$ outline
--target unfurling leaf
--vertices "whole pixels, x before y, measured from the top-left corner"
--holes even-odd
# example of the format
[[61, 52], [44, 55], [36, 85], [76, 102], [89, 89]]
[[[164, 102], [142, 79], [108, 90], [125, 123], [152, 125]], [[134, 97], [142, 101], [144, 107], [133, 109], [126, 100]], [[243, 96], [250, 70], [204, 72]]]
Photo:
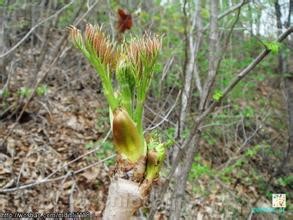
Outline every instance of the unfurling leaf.
[[147, 162], [146, 175], [146, 179], [151, 182], [159, 176], [159, 174], [165, 155], [166, 147], [167, 143], [161, 143], [160, 139], [158, 137], [154, 136], [154, 137], [150, 139], [148, 145]]

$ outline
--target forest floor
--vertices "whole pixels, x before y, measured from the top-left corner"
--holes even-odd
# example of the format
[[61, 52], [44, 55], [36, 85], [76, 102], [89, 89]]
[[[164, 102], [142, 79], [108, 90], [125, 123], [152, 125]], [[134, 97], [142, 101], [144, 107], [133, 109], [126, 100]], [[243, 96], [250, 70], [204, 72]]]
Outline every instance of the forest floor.
[[[6, 139], [5, 145], [0, 146], [0, 188], [6, 190], [32, 184], [32, 186], [10, 192], [0, 192], [0, 210], [7, 212], [23, 212], [46, 213], [76, 211], [90, 211], [98, 220], [105, 205], [108, 184], [110, 180], [109, 171], [113, 162], [113, 152], [106, 141], [103, 145], [101, 140], [109, 135], [110, 128], [107, 113], [108, 109], [102, 94], [98, 78], [89, 65], [85, 65], [85, 60], [79, 56], [78, 63], [80, 68], [76, 69], [76, 56], [71, 59], [70, 51], [61, 57], [58, 63], [53, 69], [48, 65], [44, 65], [38, 75], [32, 76], [29, 62], [34, 59], [34, 51], [26, 50], [26, 56], [17, 54], [15, 59], [20, 60], [15, 69], [11, 74], [11, 80], [9, 86], [9, 96], [1, 99], [1, 109], [6, 109], [0, 118], [0, 140]], [[235, 209], [244, 216], [248, 214], [250, 209], [245, 209], [245, 204], [237, 203], [237, 198], [243, 196], [247, 200], [254, 201], [258, 198], [258, 204], [269, 206], [271, 201], [259, 194], [258, 190], [251, 183], [250, 187], [243, 181], [228, 185], [215, 178], [215, 187], [209, 187], [211, 178], [201, 178], [200, 180], [190, 181], [187, 188], [186, 208], [185, 213], [186, 219], [194, 219], [191, 213], [197, 213], [197, 218], [210, 219], [213, 215], [228, 216], [228, 212]], [[26, 108], [23, 109], [28, 98], [19, 89], [31, 84], [50, 68], [49, 73], [43, 84], [47, 85], [45, 94], [35, 95]], [[204, 191], [207, 187], [209, 194], [203, 197], [192, 190], [195, 183]], [[206, 143], [202, 143], [203, 147], [201, 149], [203, 155], [211, 156], [214, 152], [209, 152]], [[166, 219], [168, 212], [163, 206], [157, 219]], [[93, 149], [97, 149], [90, 154], [77, 159]], [[17, 120], [21, 110], [25, 110], [21, 117]], [[107, 140], [111, 141], [111, 135]], [[231, 209], [225, 209], [228, 205]], [[72, 160], [77, 160], [69, 164]]]
[[[108, 116], [98, 114], [96, 110], [106, 108], [102, 95], [97, 93], [97, 87], [93, 88], [89, 84], [98, 85], [98, 79], [91, 79], [90, 74], [80, 72], [76, 75], [77, 71], [66, 69], [64, 63], [59, 62], [60, 67], [52, 69], [43, 83], [47, 85], [46, 93], [40, 96], [36, 95], [24, 111], [18, 121], [16, 120], [28, 99], [19, 94], [19, 88], [32, 84], [32, 70], [21, 65], [27, 62], [32, 58], [28, 57], [22, 57], [21, 64], [13, 71], [9, 87], [10, 95], [1, 102], [3, 108], [8, 110], [1, 116], [0, 137], [7, 138], [6, 144], [1, 146], [0, 161], [0, 188], [13, 188], [43, 180], [54, 172], [48, 179], [53, 179], [65, 175], [66, 177], [56, 181], [50, 181], [10, 193], [0, 193], [0, 210], [7, 212], [35, 212], [42, 213], [76, 211], [87, 211], [99, 215], [104, 206], [107, 189], [109, 182], [108, 169], [105, 163], [98, 161], [102, 160], [95, 155], [101, 150], [97, 141], [105, 136], [109, 130], [109, 125], [104, 119]], [[69, 165], [66, 164], [93, 149], [97, 147], [96, 151], [77, 160]], [[77, 174], [73, 172], [98, 162], [97, 164]], [[44, 66], [38, 77], [45, 72], [48, 66]], [[109, 155], [104, 150], [103, 159]], [[27, 54], [33, 54], [33, 51], [27, 51]], [[96, 122], [103, 117], [99, 124]]]

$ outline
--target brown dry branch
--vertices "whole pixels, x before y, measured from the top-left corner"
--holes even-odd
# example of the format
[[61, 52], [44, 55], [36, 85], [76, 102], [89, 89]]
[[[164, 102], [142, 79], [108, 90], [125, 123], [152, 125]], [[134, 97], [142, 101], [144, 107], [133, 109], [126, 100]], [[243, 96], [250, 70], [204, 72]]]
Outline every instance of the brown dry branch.
[[[242, 7], [246, 4], [247, 4], [251, 1], [249, 0], [242, 0], [242, 1], [228, 9], [222, 13], [217, 16], [218, 19], [220, 20], [232, 13]], [[207, 30], [210, 24], [209, 22], [204, 28], [203, 30]]]
[[[184, 15], [185, 52], [185, 61], [183, 66], [184, 76], [184, 83], [181, 95], [181, 105], [176, 137], [178, 139], [180, 138], [181, 134], [185, 127], [185, 123], [187, 115], [189, 111], [190, 106], [190, 99], [192, 87], [192, 80], [194, 76], [197, 89], [200, 95], [202, 95], [202, 83], [200, 78], [198, 69], [196, 61], [198, 51], [201, 45], [203, 35], [202, 24], [202, 17], [200, 11], [202, 4], [200, 0], [196, 0], [195, 5], [194, 14], [191, 23], [191, 28], [187, 31], [189, 25], [188, 18], [186, 10], [187, 5], [187, 1], [184, 1], [183, 13]], [[176, 155], [176, 150], [175, 148], [173, 154]]]
[[[7, 188], [0, 189], [0, 192], [11, 192], [23, 189], [30, 188], [37, 185], [49, 182], [56, 181], [66, 178], [73, 173], [77, 174], [81, 172], [94, 166], [94, 165], [92, 164], [86, 167], [80, 169], [76, 171], [71, 171], [67, 173], [67, 174], [60, 177], [52, 178], [55, 174], [62, 170], [66, 168], [70, 165], [79, 160], [84, 158], [89, 155], [99, 150], [101, 145], [99, 145], [94, 148], [86, 153], [66, 163], [61, 167], [57, 169], [53, 172], [41, 180], [36, 182], [34, 182], [24, 185], [13, 188]], [[107, 140], [109, 136], [111, 131], [109, 130], [106, 135], [102, 142], [102, 144]], [[105, 159], [105, 161], [115, 156], [113, 155]], [[96, 164], [100, 162], [94, 163], [96, 166]], [[27, 154], [27, 158], [29, 155], [30, 154]], [[20, 172], [19, 176], [21, 174], [21, 170]], [[17, 184], [18, 186], [18, 182], [17, 180]]]

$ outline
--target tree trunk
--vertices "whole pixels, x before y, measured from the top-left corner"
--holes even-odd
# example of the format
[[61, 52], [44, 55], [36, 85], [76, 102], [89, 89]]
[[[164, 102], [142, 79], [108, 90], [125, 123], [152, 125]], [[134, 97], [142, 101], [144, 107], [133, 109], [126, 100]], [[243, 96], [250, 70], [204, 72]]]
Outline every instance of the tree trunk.
[[125, 179], [119, 178], [111, 181], [109, 188], [106, 206], [104, 213], [103, 220], [111, 220], [115, 219], [124, 220], [130, 220], [135, 217], [132, 216], [136, 211], [142, 204], [142, 200], [139, 189], [139, 184]]
[[207, 79], [205, 83], [201, 97], [200, 103], [199, 110], [202, 111], [207, 107], [208, 103], [208, 99], [212, 88], [214, 84], [215, 79], [217, 72], [218, 63], [219, 59], [218, 60], [219, 52], [219, 44], [218, 23], [218, 1], [211, 0], [210, 7], [210, 17], [211, 15], [210, 21], [209, 52], [209, 58], [208, 56], [209, 63], [209, 67]]
[[[187, 1], [185, 0], [183, 3], [183, 13], [184, 17], [183, 18], [184, 26], [185, 48], [185, 58], [183, 68], [184, 81], [183, 90], [181, 94], [181, 98], [180, 113], [177, 130], [176, 138], [179, 139], [184, 128], [185, 121], [188, 108], [189, 99], [191, 87], [192, 73], [192, 63], [190, 63], [194, 60], [194, 56], [192, 51], [192, 43], [190, 37], [189, 37], [193, 30], [188, 31], [187, 28], [189, 23], [187, 14], [186, 9], [187, 11]], [[172, 154], [177, 154], [175, 150]]]
[[[285, 159], [289, 158], [293, 159], [289, 156], [291, 156], [293, 147], [293, 66], [291, 62], [291, 66], [287, 65], [287, 73], [290, 75], [287, 77], [285, 77], [285, 86], [287, 91], [286, 91], [288, 99], [288, 119], [289, 127], [288, 125], [289, 133], [289, 142], [287, 152]], [[293, 0], [290, 0], [288, 17], [286, 26], [287, 28], [291, 26], [292, 25], [291, 21], [291, 17], [293, 12]], [[293, 57], [292, 53], [290, 53], [287, 59], [287, 62], [289, 62], [289, 60], [293, 61]], [[293, 40], [291, 35], [291, 38], [288, 39], [289, 44], [291, 44], [291, 49], [293, 45]]]
[[197, 147], [200, 136], [198, 132], [192, 139], [187, 150], [185, 159], [183, 163], [179, 164], [178, 169], [179, 172], [176, 178], [176, 182], [175, 185], [177, 186], [173, 195], [172, 200], [171, 209], [170, 220], [176, 220], [180, 219], [181, 211], [181, 210], [183, 206], [183, 201], [185, 193], [186, 186], [188, 175], [192, 165], [195, 153], [197, 152]]
[[[202, 92], [201, 82], [200, 80], [198, 68], [196, 61], [196, 57], [200, 46], [202, 35], [202, 21], [200, 13], [201, 9], [201, 0], [195, 0], [195, 10], [190, 31], [185, 33], [186, 37], [186, 45], [185, 50], [186, 58], [185, 56], [184, 75], [184, 83], [183, 90], [181, 96], [180, 114], [178, 124], [176, 138], [179, 139], [181, 138], [181, 135], [185, 127], [186, 120], [189, 110], [189, 106], [191, 102], [192, 86], [192, 79], [194, 78], [197, 89], [200, 95]], [[178, 149], [175, 148], [173, 152], [173, 162], [178, 152]], [[186, 20], [185, 29], [188, 25], [187, 19], [187, 15], [184, 8], [184, 15]], [[194, 33], [195, 28], [197, 33], [195, 35]], [[183, 6], [186, 7], [186, 5]]]
[[[289, 57], [286, 54], [282, 48], [281, 48], [279, 53], [278, 60], [278, 69], [279, 73], [283, 75], [284, 79], [284, 91], [286, 95], [287, 108], [288, 118], [288, 147], [284, 154], [281, 164], [276, 174], [277, 175], [281, 174], [282, 171], [288, 162], [292, 150], [293, 144], [293, 71], [288, 68], [288, 61]], [[288, 17], [285, 25], [282, 24], [282, 17], [280, 5], [278, 0], [275, 1], [276, 23], [277, 21], [278, 34], [282, 33], [282, 30], [283, 26], [285, 26], [289, 27], [291, 24], [291, 16], [293, 5], [293, 0], [290, 0]], [[287, 40], [290, 41], [290, 39]]]
[[[171, 220], [175, 220], [180, 219], [181, 210], [188, 176], [190, 170], [193, 162], [194, 157], [197, 151], [197, 147], [200, 136], [200, 132], [196, 130], [196, 134], [193, 136], [186, 153], [186, 158], [179, 165], [177, 169], [176, 176], [176, 186], [181, 186], [175, 188], [174, 197], [172, 198], [171, 211]], [[200, 110], [203, 111], [207, 104], [207, 100], [210, 91], [214, 83], [215, 78], [217, 70], [218, 59], [217, 58], [219, 49], [218, 28], [217, 22], [218, 18], [218, 0], [211, 0], [210, 9], [211, 18], [210, 27], [211, 32], [210, 33], [209, 61], [209, 68], [208, 79], [207, 79], [201, 95]]]
[[[0, 53], [4, 53], [6, 51], [7, 47], [7, 35], [6, 31], [7, 23], [7, 16], [8, 0], [6, 0], [3, 7], [0, 7], [0, 13], [2, 18], [0, 18]], [[1, 59], [0, 60], [0, 83], [1, 83], [5, 84], [6, 78], [6, 67], [9, 62], [10, 62], [10, 57], [12, 56], [6, 56]]]

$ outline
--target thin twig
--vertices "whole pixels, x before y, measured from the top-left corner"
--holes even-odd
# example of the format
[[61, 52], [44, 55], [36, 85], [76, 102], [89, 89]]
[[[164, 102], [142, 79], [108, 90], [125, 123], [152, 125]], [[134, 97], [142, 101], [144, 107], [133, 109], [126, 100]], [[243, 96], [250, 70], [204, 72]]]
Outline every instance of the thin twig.
[[96, 0], [96, 2], [91, 5], [87, 10], [81, 17], [80, 19], [75, 22], [74, 21], [74, 26], [80, 23], [89, 13], [93, 8], [94, 10], [94, 8], [97, 4], [99, 1], [100, 0]]
[[145, 131], [149, 131], [154, 129], [158, 127], [166, 121], [170, 114], [173, 110], [177, 104], [178, 100], [180, 96], [180, 92], [179, 92], [173, 105], [167, 113], [166, 115], [165, 113], [165, 115], [160, 122], [153, 126], [146, 129]]
[[73, 212], [74, 210], [74, 193], [76, 186], [76, 181], [74, 181], [70, 191], [69, 200], [69, 208], [70, 212]]
[[96, 146], [95, 148], [80, 156], [72, 160], [65, 164], [60, 168], [56, 169], [56, 170], [46, 177], [43, 179], [49, 179], [53, 176], [58, 172], [67, 167], [71, 164], [87, 156], [88, 155], [93, 153], [94, 152], [95, 152], [100, 149], [101, 145], [102, 144], [107, 140], [111, 132], [111, 131], [110, 129], [100, 145]]
[[218, 15], [218, 19], [221, 19], [237, 10], [239, 10], [239, 8], [240, 8], [244, 5], [250, 2], [248, 1], [250, 0], [242, 0], [242, 1], [234, 6], [232, 6], [232, 7], [228, 9], [224, 12]]
[[[232, 6], [232, 7], [228, 9], [224, 12], [218, 15], [217, 19], [220, 20], [232, 13], [236, 10], [240, 8], [246, 4], [249, 3], [250, 0], [242, 0], [242, 1], [234, 6]], [[207, 30], [210, 24], [209, 22], [203, 29], [204, 31]]]
[[[246, 147], [250, 142], [257, 134], [259, 131], [260, 130], [263, 128], [264, 124], [260, 124], [249, 137], [247, 137], [240, 147], [236, 152], [235, 154], [229, 157], [228, 161], [217, 169], [217, 170], [221, 170], [230, 165], [231, 165], [232, 162], [240, 158], [242, 156], [240, 155], [239, 155]], [[268, 113], [264, 118], [263, 122], [267, 119], [270, 113]]]

